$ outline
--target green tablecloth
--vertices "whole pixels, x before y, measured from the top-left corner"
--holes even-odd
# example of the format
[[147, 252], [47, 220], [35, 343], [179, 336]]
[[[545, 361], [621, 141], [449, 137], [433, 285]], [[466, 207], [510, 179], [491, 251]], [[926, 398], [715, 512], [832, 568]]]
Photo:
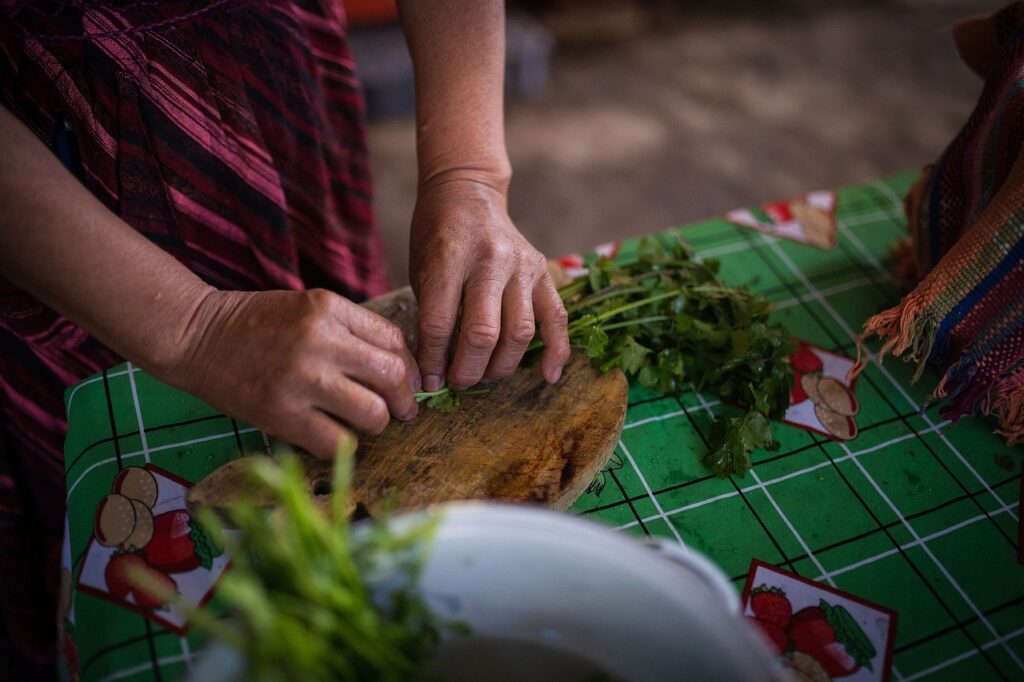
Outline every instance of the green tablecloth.
[[[715, 479], [698, 464], [713, 413], [722, 408], [710, 397], [691, 392], [669, 399], [633, 386], [622, 441], [608, 470], [572, 510], [632, 534], [668, 537], [706, 553], [741, 587], [752, 558], [758, 558], [899, 611], [893, 679], [1024, 679], [1024, 568], [1017, 563], [1017, 548], [1021, 457], [979, 420], [969, 418], [949, 427], [933, 409], [920, 410], [936, 377], [927, 374], [915, 387], [909, 366], [891, 360], [884, 367], [869, 366], [857, 384], [859, 436], [843, 444], [788, 426], [777, 427], [782, 450], [755, 455], [755, 470], [742, 479]], [[905, 231], [900, 200], [914, 176], [903, 175], [839, 191], [837, 247], [824, 251], [712, 220], [682, 228], [681, 234], [703, 258], [720, 258], [724, 278], [731, 283], [750, 283], [778, 305], [774, 315], [802, 339], [845, 355], [854, 352], [853, 337], [868, 316], [894, 303], [899, 295], [881, 261]], [[146, 464], [192, 482], [240, 452], [265, 448], [261, 433], [218, 414], [203, 404], [123, 364], [72, 388], [66, 396], [70, 428], [66, 445], [69, 521], [68, 559], [74, 584], [80, 584], [96, 505], [109, 492], [120, 467]], [[72, 626], [84, 679], [140, 679], [177, 679], [200, 644], [85, 591], [75, 594]]]

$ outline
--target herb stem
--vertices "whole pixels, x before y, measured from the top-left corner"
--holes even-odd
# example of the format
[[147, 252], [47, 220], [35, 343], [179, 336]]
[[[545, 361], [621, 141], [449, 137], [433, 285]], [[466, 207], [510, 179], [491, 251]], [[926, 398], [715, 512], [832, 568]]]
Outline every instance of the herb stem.
[[435, 391], [423, 391], [414, 393], [414, 397], [417, 403], [423, 402], [433, 397], [451, 393], [455, 393], [459, 396], [474, 396], [487, 394], [491, 389], [487, 387], [470, 389], [458, 391], [454, 391], [447, 386], [443, 386]]
[[647, 287], [639, 286], [623, 287], [620, 285], [613, 285], [593, 294], [583, 298], [567, 307], [567, 312], [571, 314], [578, 311], [583, 308], [594, 305], [610, 297], [622, 296], [635, 293], [641, 293], [647, 291]]
[[633, 326], [653, 322], [657, 322], [669, 320], [671, 317], [664, 315], [657, 315], [631, 320], [623, 321], [607, 325], [602, 325], [600, 328], [604, 331], [606, 331]]
[[[628, 303], [596, 316], [598, 322], [615, 317], [624, 312], [669, 298], [684, 293], [685, 289], [680, 288]], [[570, 328], [574, 325], [570, 324]]]

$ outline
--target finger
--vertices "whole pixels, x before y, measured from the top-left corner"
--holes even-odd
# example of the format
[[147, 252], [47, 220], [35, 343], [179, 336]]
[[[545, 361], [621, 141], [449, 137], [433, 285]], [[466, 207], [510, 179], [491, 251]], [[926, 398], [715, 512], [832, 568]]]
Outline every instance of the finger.
[[389, 320], [378, 314], [359, 306], [352, 314], [348, 327], [352, 334], [373, 346], [398, 355], [401, 359], [405, 367], [405, 378], [413, 393], [421, 390], [421, 378], [418, 366], [405, 341], [404, 335], [399, 327]]
[[410, 376], [410, 366], [402, 356], [397, 353], [384, 350], [353, 336], [348, 336], [339, 342], [345, 346], [339, 354], [339, 361], [346, 375], [374, 391], [385, 399], [391, 414], [400, 419], [408, 420], [415, 417], [418, 409]]
[[499, 338], [501, 326], [501, 315], [503, 292], [507, 281], [503, 281], [499, 278], [487, 277], [467, 282], [460, 331], [454, 358], [447, 376], [452, 387], [459, 389], [475, 385], [482, 378]]
[[357, 438], [354, 433], [329, 415], [315, 408], [310, 408], [303, 415], [288, 419], [288, 432], [280, 432], [281, 438], [305, 450], [318, 459], [333, 459], [338, 452], [354, 452]]
[[563, 368], [570, 356], [570, 346], [567, 328], [568, 317], [562, 301], [549, 276], [545, 275], [537, 284], [533, 292], [533, 302], [539, 324], [541, 337], [544, 343], [544, 348], [541, 359], [541, 371], [546, 380], [550, 383], [558, 382]]
[[390, 422], [390, 413], [385, 399], [370, 389], [339, 374], [337, 378], [320, 383], [314, 390], [313, 401], [318, 408], [364, 434], [376, 435], [382, 432]]
[[492, 355], [485, 375], [487, 379], [499, 379], [509, 376], [517, 367], [534, 336], [536, 330], [530, 282], [517, 278], [509, 281], [503, 294], [500, 339]]
[[437, 390], [443, 382], [446, 370], [448, 354], [459, 308], [461, 293], [461, 283], [452, 277], [446, 280], [430, 282], [420, 288], [417, 328], [418, 337], [417, 350], [418, 367], [423, 379], [423, 389], [427, 391]]

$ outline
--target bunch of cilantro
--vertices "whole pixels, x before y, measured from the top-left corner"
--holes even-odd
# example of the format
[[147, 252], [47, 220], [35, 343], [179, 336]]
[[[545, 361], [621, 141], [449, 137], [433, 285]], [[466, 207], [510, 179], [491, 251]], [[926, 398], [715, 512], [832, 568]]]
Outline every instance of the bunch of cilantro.
[[[719, 279], [717, 261], [698, 261], [681, 241], [667, 244], [653, 237], [640, 242], [634, 259], [625, 262], [594, 256], [587, 259], [588, 274], [558, 290], [569, 314], [568, 329], [571, 345], [584, 350], [601, 373], [617, 367], [646, 388], [666, 394], [679, 394], [692, 383], [697, 391], [716, 393], [722, 401], [741, 408], [737, 416], [717, 417], [711, 428], [709, 450], [702, 458], [704, 465], [718, 476], [743, 475], [750, 469], [753, 449], [776, 449], [779, 445], [772, 437], [770, 420], [781, 420], [788, 406], [794, 375], [789, 359], [797, 346], [784, 326], [767, 321], [772, 308], [768, 301], [744, 287], [729, 287]], [[438, 410], [455, 409], [459, 396], [445, 388], [416, 396]], [[543, 344], [538, 339], [529, 348], [534, 351]]]
[[[459, 626], [439, 622], [417, 593], [417, 582], [436, 526], [436, 518], [396, 526], [381, 520], [358, 529], [350, 528], [348, 504], [352, 454], [338, 453], [329, 512], [312, 499], [299, 461], [292, 456], [283, 459], [251, 458], [252, 474], [260, 492], [260, 505], [250, 500], [235, 501], [222, 521], [207, 510], [202, 521], [227, 544], [233, 563], [220, 579], [214, 610], [191, 608], [172, 595], [168, 597], [185, 611], [192, 625], [239, 654], [245, 665], [244, 679], [260, 682], [284, 682], [290, 680], [379, 681], [399, 682], [430, 679], [432, 662], [443, 630], [459, 631]], [[216, 617], [213, 612], [224, 610], [228, 617]]]

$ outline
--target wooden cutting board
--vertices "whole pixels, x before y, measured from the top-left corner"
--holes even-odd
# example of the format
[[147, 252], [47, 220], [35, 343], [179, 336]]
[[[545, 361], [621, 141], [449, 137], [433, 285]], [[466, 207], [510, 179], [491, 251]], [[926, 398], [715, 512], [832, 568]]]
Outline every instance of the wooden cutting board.
[[[579, 497], [610, 458], [622, 429], [627, 400], [627, 381], [619, 369], [599, 375], [582, 352], [575, 351], [556, 386], [547, 385], [537, 367], [521, 367], [511, 377], [494, 385], [486, 395], [465, 397], [457, 409], [444, 413], [421, 406], [419, 415], [410, 422], [393, 421], [380, 436], [360, 438], [353, 475], [353, 501], [373, 517], [388, 502], [405, 510], [452, 500], [482, 499], [536, 503], [563, 510]], [[243, 464], [235, 460], [210, 474], [189, 491], [189, 504], [221, 508], [238, 494], [247, 494]], [[364, 305], [396, 323], [403, 331], [411, 348], [415, 348], [416, 302], [410, 289], [404, 288], [368, 302]], [[324, 502], [329, 494], [331, 463], [304, 457], [311, 492]]]

